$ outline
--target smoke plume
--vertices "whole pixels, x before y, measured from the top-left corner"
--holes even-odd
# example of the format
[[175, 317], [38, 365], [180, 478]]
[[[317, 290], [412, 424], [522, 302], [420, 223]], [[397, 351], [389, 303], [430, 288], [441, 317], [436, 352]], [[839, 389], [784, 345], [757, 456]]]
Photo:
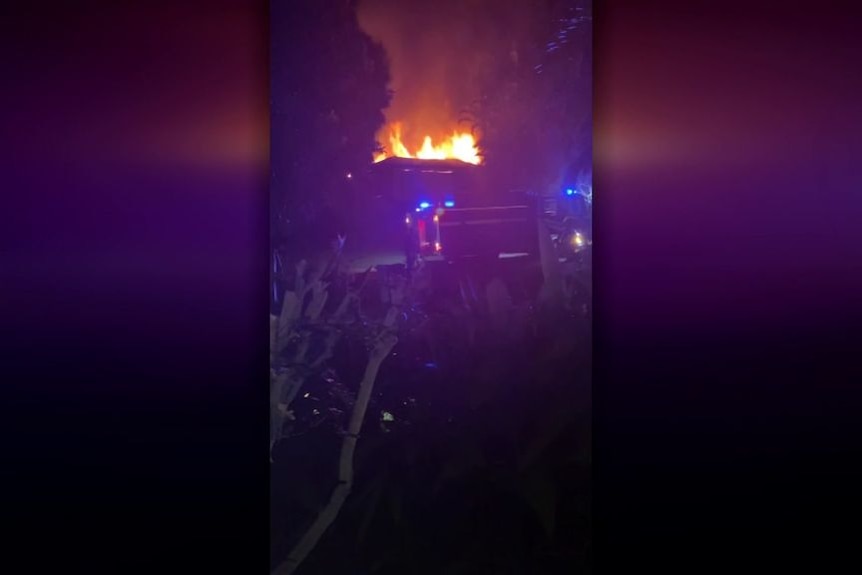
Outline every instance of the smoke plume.
[[543, 3], [532, 0], [359, 0], [358, 9], [359, 23], [365, 31], [384, 46], [389, 58], [393, 99], [386, 113], [387, 124], [402, 122], [403, 141], [411, 148], [417, 148], [426, 134], [436, 141], [450, 135], [458, 126], [459, 115], [480, 97], [482, 86], [487, 87], [501, 66], [514, 66], [518, 64], [518, 50], [537, 22], [535, 6]]

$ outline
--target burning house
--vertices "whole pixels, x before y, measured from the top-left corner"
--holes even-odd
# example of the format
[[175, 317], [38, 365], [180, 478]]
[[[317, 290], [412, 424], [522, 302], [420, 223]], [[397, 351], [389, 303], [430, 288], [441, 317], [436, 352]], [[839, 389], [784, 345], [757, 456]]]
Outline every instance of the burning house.
[[453, 159], [417, 159], [401, 157], [390, 157], [373, 164], [370, 170], [371, 177], [374, 185], [380, 195], [385, 195], [389, 201], [397, 203], [404, 211], [416, 207], [422, 202], [428, 202], [436, 204], [454, 201], [455, 195], [465, 198], [473, 195], [481, 188], [480, 169], [476, 166]]
[[[362, 29], [385, 49], [390, 73], [389, 86], [393, 98], [384, 112], [385, 121], [376, 136], [380, 151], [373, 156], [364, 194], [374, 215], [363, 219], [370, 231], [381, 241], [401, 243], [412, 257], [452, 259], [508, 253], [536, 254], [540, 208], [535, 194], [548, 194], [546, 185], [533, 172], [556, 172], [555, 161], [567, 158], [564, 145], [542, 147], [522, 138], [523, 111], [509, 92], [512, 84], [503, 79], [533, 77], [524, 67], [527, 55], [538, 63], [543, 59], [534, 49], [539, 29], [551, 15], [548, 8], [521, 2], [464, 2], [453, 0], [409, 4], [396, 0], [364, 0], [358, 4], [357, 17]], [[498, 160], [494, 167], [486, 166], [478, 138], [480, 126], [495, 134], [510, 134], [512, 150], [526, 149], [529, 154], [500, 154], [499, 137], [497, 158], [513, 158], [505, 165]], [[482, 107], [489, 93], [502, 95], [498, 102], [516, 102], [507, 108]], [[577, 198], [553, 198], [563, 208], [568, 208]]]
[[420, 147], [416, 150], [415, 154], [410, 152], [402, 137], [402, 123], [396, 123], [383, 127], [380, 139], [384, 142], [384, 151], [375, 155], [374, 162], [378, 163], [390, 158], [399, 158], [429, 160], [456, 160], [471, 165], [478, 165], [483, 162], [474, 136], [471, 132], [461, 132], [455, 131], [447, 138], [436, 144], [430, 135], [425, 135]]

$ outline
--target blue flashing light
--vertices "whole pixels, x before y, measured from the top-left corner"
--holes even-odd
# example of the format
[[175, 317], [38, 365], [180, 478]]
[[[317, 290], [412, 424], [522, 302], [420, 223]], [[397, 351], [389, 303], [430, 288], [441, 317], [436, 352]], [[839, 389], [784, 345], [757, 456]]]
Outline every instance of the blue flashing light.
[[426, 209], [430, 207], [430, 203], [425, 201], [424, 201], [419, 204], [419, 208], [422, 209]]
[[444, 202], [444, 206], [448, 208], [451, 208], [455, 206], [455, 202], [451, 200], [448, 200]]
[[571, 196], [572, 196], [575, 194], [575, 190], [571, 188], [567, 188], [569, 189], [566, 189], [566, 195]]

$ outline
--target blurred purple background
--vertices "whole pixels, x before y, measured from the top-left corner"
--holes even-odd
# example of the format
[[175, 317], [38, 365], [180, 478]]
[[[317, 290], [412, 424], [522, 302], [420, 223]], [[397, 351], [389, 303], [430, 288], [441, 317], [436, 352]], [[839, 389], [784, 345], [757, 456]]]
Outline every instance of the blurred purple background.
[[596, 19], [596, 273], [597, 321], [612, 339], [626, 330], [708, 331], [820, 326], [847, 321], [862, 312], [862, 196], [857, 191], [862, 178], [853, 158], [860, 158], [861, 78], [852, 72], [859, 55], [854, 25], [837, 10], [794, 3], [777, 8], [765, 3], [714, 3], [705, 8], [665, 2], [660, 9], [634, 2], [616, 2], [604, 7]]

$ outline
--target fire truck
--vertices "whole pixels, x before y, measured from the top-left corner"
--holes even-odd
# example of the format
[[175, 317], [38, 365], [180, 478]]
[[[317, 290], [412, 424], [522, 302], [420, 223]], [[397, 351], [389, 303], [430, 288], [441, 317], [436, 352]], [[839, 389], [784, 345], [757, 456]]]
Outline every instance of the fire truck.
[[399, 234], [409, 267], [419, 258], [427, 261], [450, 261], [477, 258], [538, 257], [537, 217], [539, 205], [533, 195], [523, 192], [491, 190], [482, 167], [454, 160], [422, 160], [392, 157], [372, 166], [372, 178], [377, 200], [385, 205], [386, 219], [390, 222], [397, 219], [401, 228]]
[[371, 189], [378, 207], [374, 219], [374, 232], [387, 234], [388, 242], [397, 242], [410, 268], [420, 258], [426, 262], [480, 259], [521, 258], [528, 260], [539, 258], [539, 222], [542, 221], [562, 259], [580, 257], [591, 245], [590, 221], [591, 191], [583, 181], [573, 182], [558, 193], [549, 197], [526, 190], [503, 190], [494, 188], [483, 167], [454, 160], [426, 160], [392, 157], [372, 165], [370, 172]]

